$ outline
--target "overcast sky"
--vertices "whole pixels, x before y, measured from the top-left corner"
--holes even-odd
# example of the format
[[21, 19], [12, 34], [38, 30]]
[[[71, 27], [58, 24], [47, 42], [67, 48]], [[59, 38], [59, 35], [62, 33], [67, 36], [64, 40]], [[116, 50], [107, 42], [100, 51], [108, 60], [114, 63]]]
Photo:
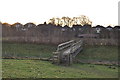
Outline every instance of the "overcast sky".
[[118, 23], [118, 1], [120, 0], [0, 0], [0, 21], [2, 22], [6, 22], [12, 24], [16, 22], [20, 22], [20, 23], [24, 24], [28, 22], [32, 22], [37, 24], [42, 23], [49, 20], [50, 18], [55, 17], [63, 17], [61, 16], [76, 17], [81, 15], [85, 15], [88, 16], [93, 23], [93, 25], [101, 25], [106, 26], [110, 24], [115, 25], [119, 24]]

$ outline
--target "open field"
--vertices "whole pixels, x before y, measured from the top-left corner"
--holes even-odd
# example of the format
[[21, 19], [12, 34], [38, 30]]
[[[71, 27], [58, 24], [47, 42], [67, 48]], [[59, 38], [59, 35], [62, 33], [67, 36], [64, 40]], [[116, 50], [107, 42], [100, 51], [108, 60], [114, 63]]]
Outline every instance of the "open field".
[[[4, 78], [114, 78], [118, 77], [118, 67], [116, 66], [94, 65], [95, 64], [74, 64], [68, 67], [63, 66], [59, 66], [51, 64], [51, 62], [38, 60], [26, 60], [8, 59], [3, 59], [2, 66], [3, 79]], [[52, 57], [52, 51], [53, 53], [56, 49], [56, 46], [54, 45], [50, 45], [34, 44], [12, 43], [3, 43], [3, 51], [2, 57], [26, 57], [44, 58], [48, 58]], [[94, 61], [117, 61], [118, 59], [118, 47], [114, 46], [85, 46], [83, 50], [80, 54], [77, 55], [76, 59], [87, 61], [93, 60]]]
[[73, 65], [68, 67], [67, 65], [67, 67], [63, 66], [59, 66], [51, 64], [51, 62], [36, 60], [19, 60], [7, 59], [3, 59], [3, 63], [2, 67], [3, 67], [2, 71], [3, 75], [3, 78], [114, 78], [118, 77], [118, 67], [113, 66], [112, 65], [110, 69], [109, 66], [100, 65], [84, 64], [73, 64]]

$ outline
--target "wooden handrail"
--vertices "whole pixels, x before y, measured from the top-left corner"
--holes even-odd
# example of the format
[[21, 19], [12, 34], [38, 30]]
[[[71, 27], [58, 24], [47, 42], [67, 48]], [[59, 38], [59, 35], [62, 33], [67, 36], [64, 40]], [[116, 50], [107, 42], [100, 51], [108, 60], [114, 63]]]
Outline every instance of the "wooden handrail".
[[78, 42], [74, 43], [71, 47], [71, 53], [72, 53], [82, 46], [82, 41], [80, 39]]
[[74, 43], [74, 40], [73, 40], [66, 42], [58, 45], [57, 51], [59, 51], [69, 47]]

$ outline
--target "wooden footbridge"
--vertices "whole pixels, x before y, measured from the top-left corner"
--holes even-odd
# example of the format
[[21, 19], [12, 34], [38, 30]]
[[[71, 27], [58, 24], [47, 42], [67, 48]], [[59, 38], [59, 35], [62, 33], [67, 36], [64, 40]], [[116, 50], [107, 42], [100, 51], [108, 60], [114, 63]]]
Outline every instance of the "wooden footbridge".
[[56, 64], [60, 64], [61, 66], [61, 64], [65, 65], [69, 65], [72, 64], [74, 59], [78, 53], [81, 53], [79, 52], [83, 49], [82, 46], [83, 42], [80, 40], [73, 40], [66, 42], [58, 45], [57, 49], [54, 53], [53, 51], [53, 63]]

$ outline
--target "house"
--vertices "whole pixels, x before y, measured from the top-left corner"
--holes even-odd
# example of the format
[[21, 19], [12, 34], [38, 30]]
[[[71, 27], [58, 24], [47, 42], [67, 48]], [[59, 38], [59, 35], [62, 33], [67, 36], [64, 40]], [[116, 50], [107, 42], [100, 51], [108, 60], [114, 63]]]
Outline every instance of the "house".
[[37, 26], [33, 23], [27, 23], [23, 26], [26, 28], [36, 27]]
[[7, 23], [2, 23], [2, 26], [5, 27], [11, 27], [11, 25]]
[[107, 30], [111, 31], [113, 28], [110, 26], [106, 27]]
[[95, 28], [96, 33], [98, 34], [102, 32], [105, 28], [103, 26], [99, 25], [98, 24]]
[[36, 27], [37, 26], [33, 23], [26, 23], [22, 29], [20, 30], [25, 31], [31, 28], [32, 29]]
[[20, 30], [24, 27], [23, 24], [22, 24], [18, 22], [13, 24], [10, 26], [16, 28], [17, 31], [22, 31]]
[[82, 29], [81, 30], [82, 26], [80, 25], [73, 25], [73, 27], [71, 29], [74, 31], [81, 31]]
[[120, 26], [116, 26], [112, 29], [120, 31]]
[[63, 31], [67, 31], [70, 30], [70, 26], [69, 28], [67, 25], [63, 27], [62, 26], [61, 31], [65, 32]]

